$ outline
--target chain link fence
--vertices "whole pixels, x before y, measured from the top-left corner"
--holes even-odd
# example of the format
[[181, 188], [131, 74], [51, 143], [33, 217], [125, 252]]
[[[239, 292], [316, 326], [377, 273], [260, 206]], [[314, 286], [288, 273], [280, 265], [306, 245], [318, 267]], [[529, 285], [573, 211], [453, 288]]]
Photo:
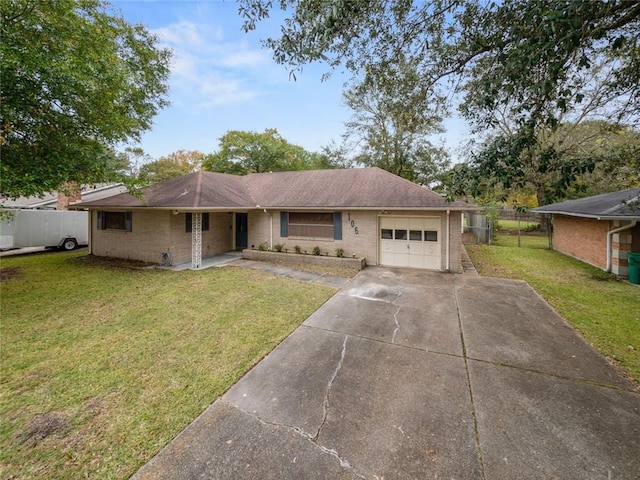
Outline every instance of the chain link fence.
[[493, 220], [485, 215], [476, 213], [464, 212], [464, 226], [463, 237], [466, 239], [464, 243], [478, 243], [492, 244], [493, 238]]

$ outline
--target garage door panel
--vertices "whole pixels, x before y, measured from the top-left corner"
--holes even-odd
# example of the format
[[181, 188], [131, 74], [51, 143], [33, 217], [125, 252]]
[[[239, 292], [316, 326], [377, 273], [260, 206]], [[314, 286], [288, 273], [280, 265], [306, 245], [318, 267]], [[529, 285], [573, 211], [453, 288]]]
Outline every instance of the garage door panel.
[[440, 235], [440, 218], [412, 217], [380, 217], [380, 261], [382, 265], [418, 268], [424, 268], [440, 270], [441, 264]]

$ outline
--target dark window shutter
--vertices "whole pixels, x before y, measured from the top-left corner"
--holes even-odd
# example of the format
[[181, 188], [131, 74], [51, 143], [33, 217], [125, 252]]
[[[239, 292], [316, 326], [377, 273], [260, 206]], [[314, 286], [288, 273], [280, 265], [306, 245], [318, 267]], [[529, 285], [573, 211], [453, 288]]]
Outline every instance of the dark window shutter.
[[288, 212], [284, 211], [280, 211], [280, 236], [284, 238], [289, 236], [288, 235]]
[[125, 212], [125, 230], [128, 232], [132, 232], [132, 213], [130, 210], [129, 212]]
[[188, 233], [192, 232], [192, 214], [190, 213], [186, 213], [185, 220], [185, 232]]
[[342, 212], [334, 212], [334, 240], [342, 240]]
[[208, 231], [209, 229], [209, 213], [207, 212], [202, 214], [202, 231]]
[[97, 229], [100, 230], [104, 229], [104, 220], [103, 211], [97, 211]]

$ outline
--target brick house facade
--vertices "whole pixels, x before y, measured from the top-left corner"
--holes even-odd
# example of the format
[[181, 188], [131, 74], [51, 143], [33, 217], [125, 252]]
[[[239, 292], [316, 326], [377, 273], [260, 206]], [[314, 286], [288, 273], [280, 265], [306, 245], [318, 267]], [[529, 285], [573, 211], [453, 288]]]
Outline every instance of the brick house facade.
[[535, 213], [553, 214], [553, 249], [615, 274], [622, 278], [628, 277], [628, 267], [627, 252], [640, 252], [640, 189], [636, 188], [622, 191], [563, 202], [534, 209]]
[[[75, 207], [89, 209], [91, 213], [90, 246], [91, 254], [156, 263], [164, 255], [168, 255], [173, 264], [193, 261], [196, 242], [203, 258], [242, 248], [257, 248], [261, 244], [270, 249], [279, 244], [291, 252], [297, 247], [311, 253], [316, 246], [325, 254], [334, 255], [339, 248], [348, 256], [364, 257], [368, 265], [382, 265], [381, 245], [385, 244], [398, 253], [384, 257], [395, 266], [414, 266], [452, 272], [461, 272], [461, 232], [462, 212], [477, 208], [461, 202], [447, 202], [438, 194], [377, 168], [251, 174], [245, 177], [207, 172], [198, 172], [148, 188], [143, 201], [126, 193], [96, 202], [84, 202]], [[197, 238], [191, 228], [190, 219], [196, 215], [203, 220]], [[301, 226], [303, 230], [294, 230], [294, 218], [307, 218], [313, 224]], [[435, 260], [428, 265], [421, 261], [421, 253], [428, 251]], [[381, 227], [392, 218], [399, 227], [394, 230]], [[326, 223], [313, 225], [317, 221]]]

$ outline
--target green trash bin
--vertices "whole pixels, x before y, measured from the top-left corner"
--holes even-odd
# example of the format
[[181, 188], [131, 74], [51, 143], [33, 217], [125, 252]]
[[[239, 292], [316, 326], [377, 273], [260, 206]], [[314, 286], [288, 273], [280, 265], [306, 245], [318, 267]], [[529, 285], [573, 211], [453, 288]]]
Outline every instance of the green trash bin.
[[635, 284], [640, 284], [640, 253], [627, 252], [628, 266], [628, 278], [630, 283]]

